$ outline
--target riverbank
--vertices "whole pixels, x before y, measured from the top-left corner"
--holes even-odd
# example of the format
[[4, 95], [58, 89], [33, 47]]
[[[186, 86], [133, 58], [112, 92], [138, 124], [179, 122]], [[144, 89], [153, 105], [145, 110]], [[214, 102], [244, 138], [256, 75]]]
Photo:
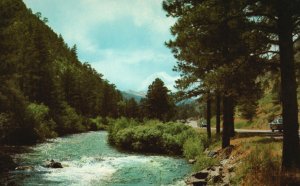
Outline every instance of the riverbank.
[[[213, 144], [203, 152], [203, 156], [211, 158], [216, 163], [210, 166], [206, 166], [205, 168], [196, 170], [194, 176], [191, 176], [188, 180], [189, 183], [194, 182], [204, 182], [210, 185], [239, 185], [243, 186], [254, 185], [271, 185], [276, 186], [288, 184], [300, 185], [300, 172], [294, 172], [288, 175], [281, 175], [281, 161], [282, 139], [269, 137], [240, 137], [237, 135], [231, 142], [231, 146], [224, 149], [221, 149], [219, 145]], [[200, 174], [202, 179], [198, 179]]]
[[13, 156], [17, 155], [22, 153], [29, 152], [29, 149], [25, 147], [21, 146], [4, 145], [0, 145], [0, 182], [4, 183], [8, 182], [9, 178], [9, 172], [15, 170], [15, 168], [19, 165], [13, 160]]
[[[107, 128], [107, 120], [111, 120], [106, 118], [97, 117], [93, 119], [91, 118], [86, 120], [84, 124], [85, 124], [84, 130], [74, 130], [71, 132], [59, 135], [44, 136], [43, 138], [30, 143], [27, 142], [29, 141], [18, 141], [17, 143], [13, 143], [1, 144], [0, 147], [0, 176], [3, 175], [7, 174], [8, 171], [11, 171], [15, 169], [18, 165], [13, 159], [12, 157], [18, 154], [25, 153], [27, 153], [32, 146], [37, 145], [44, 143], [47, 143], [47, 141], [54, 139], [58, 137], [66, 137], [70, 135], [81, 133], [85, 133], [91, 131], [97, 131], [106, 130]], [[29, 131], [25, 131], [25, 133], [27, 132]], [[77, 126], [76, 124], [75, 129]], [[25, 136], [27, 135], [26, 133]]]
[[17, 166], [17, 165], [13, 160], [12, 156], [16, 155], [17, 154], [24, 153], [29, 151], [28, 148], [21, 146], [4, 145], [0, 145], [0, 175], [5, 173], [11, 170], [14, 170]]

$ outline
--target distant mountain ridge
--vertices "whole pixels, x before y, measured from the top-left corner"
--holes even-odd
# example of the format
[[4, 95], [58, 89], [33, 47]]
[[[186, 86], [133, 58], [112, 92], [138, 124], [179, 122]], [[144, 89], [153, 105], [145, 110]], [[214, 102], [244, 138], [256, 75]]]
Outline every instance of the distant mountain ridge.
[[121, 93], [125, 99], [129, 99], [133, 98], [135, 101], [140, 102], [142, 98], [145, 98], [146, 97], [146, 93], [141, 91], [139, 92], [131, 90], [127, 90], [129, 91], [121, 91]]

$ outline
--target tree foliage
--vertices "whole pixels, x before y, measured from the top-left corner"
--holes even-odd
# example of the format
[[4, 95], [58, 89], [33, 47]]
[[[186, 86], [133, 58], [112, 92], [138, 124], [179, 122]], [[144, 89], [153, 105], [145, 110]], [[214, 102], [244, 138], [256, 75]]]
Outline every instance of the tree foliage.
[[[183, 90], [185, 95], [192, 96], [202, 94], [208, 92], [216, 91], [223, 96], [223, 126], [233, 122], [233, 111], [238, 97], [252, 98], [252, 102], [256, 102], [250, 94], [259, 94], [259, 87], [257, 83], [257, 77], [262, 74], [275, 68], [280, 68], [281, 78], [281, 89], [284, 130], [283, 157], [283, 169], [299, 168], [300, 155], [298, 130], [299, 126], [297, 117], [298, 113], [296, 89], [296, 81], [294, 59], [294, 48], [293, 43], [299, 40], [300, 16], [299, 8], [300, 0], [283, 1], [277, 0], [266, 1], [262, 0], [244, 1], [246, 0], [236, 0], [232, 1], [226, 0], [219, 1], [211, 0], [195, 1], [197, 0], [165, 0], [163, 6], [169, 16], [177, 17], [177, 23], [170, 29], [175, 38], [166, 44], [171, 49], [178, 61], [177, 66], [174, 68], [182, 73], [181, 79], [177, 81], [178, 87]], [[223, 147], [229, 145], [227, 134], [228, 130], [223, 128]], [[246, 110], [256, 105], [254, 104], [248, 104]]]
[[45, 23], [46, 18], [43, 18], [41, 13], [34, 14], [19, 0], [1, 0], [0, 3], [0, 52], [0, 120], [0, 132], [1, 134], [0, 141], [8, 143], [17, 143], [19, 142], [30, 143], [50, 137], [70, 133], [85, 131], [89, 128], [84, 121], [88, 118], [95, 117], [100, 115], [104, 117], [119, 117], [117, 106], [118, 102], [123, 99], [120, 93], [114, 85], [103, 79], [101, 75], [87, 63], [83, 63], [78, 60], [77, 53], [77, 46], [75, 45], [71, 48], [65, 43], [61, 35], [58, 35], [49, 27]]
[[161, 79], [157, 78], [156, 78], [148, 88], [148, 91], [146, 97], [146, 107], [147, 113], [149, 118], [154, 118], [165, 121], [170, 120], [172, 117], [174, 106], [173, 100], [169, 94], [169, 90], [165, 87], [164, 83]]

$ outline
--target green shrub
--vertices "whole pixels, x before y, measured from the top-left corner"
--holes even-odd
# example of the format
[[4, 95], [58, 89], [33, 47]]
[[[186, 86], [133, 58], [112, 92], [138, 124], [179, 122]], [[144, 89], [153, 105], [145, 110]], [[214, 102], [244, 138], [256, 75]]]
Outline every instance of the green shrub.
[[185, 142], [183, 146], [183, 152], [184, 156], [188, 159], [195, 159], [197, 156], [203, 152], [203, 145], [202, 145], [200, 140], [199, 137], [196, 137], [192, 138], [188, 138]]
[[88, 131], [89, 130], [94, 130], [92, 131], [102, 130], [106, 130], [108, 127], [107, 119], [105, 118], [100, 117], [102, 116], [97, 116], [99, 117], [89, 119]]
[[58, 127], [58, 131], [60, 135], [67, 134], [76, 133], [86, 131], [86, 127], [83, 124], [83, 120], [82, 116], [78, 115], [75, 110], [75, 109], [66, 103], [64, 104], [63, 105], [63, 109], [61, 115], [59, 119], [60, 121]]
[[50, 138], [58, 136], [54, 130], [56, 126], [56, 124], [52, 119], [49, 114], [49, 108], [43, 104], [31, 103], [27, 106], [26, 111], [26, 116], [25, 120], [27, 124], [28, 125], [24, 127], [28, 130], [24, 130], [29, 134], [27, 134], [28, 138], [30, 136], [36, 139], [31, 139], [35, 141], [38, 140], [45, 140], [46, 138]]
[[218, 163], [218, 159], [209, 157], [203, 153], [199, 154], [196, 158], [196, 162], [193, 167], [194, 171], [199, 171], [212, 166], [216, 165]]
[[[162, 123], [157, 120], [151, 120], [140, 123], [135, 120], [131, 119], [122, 118], [115, 120], [111, 120], [109, 126], [109, 142], [114, 145], [122, 149], [140, 152], [160, 153], [167, 154], [174, 154], [179, 155], [184, 154], [184, 144], [186, 144], [186, 148], [190, 151], [189, 146], [186, 141], [191, 138], [194, 140], [189, 140], [191, 146], [201, 145], [201, 139], [195, 131], [195, 130], [188, 126], [182, 125], [184, 124], [170, 122], [166, 123]], [[195, 154], [190, 152], [186, 152], [186, 154]]]

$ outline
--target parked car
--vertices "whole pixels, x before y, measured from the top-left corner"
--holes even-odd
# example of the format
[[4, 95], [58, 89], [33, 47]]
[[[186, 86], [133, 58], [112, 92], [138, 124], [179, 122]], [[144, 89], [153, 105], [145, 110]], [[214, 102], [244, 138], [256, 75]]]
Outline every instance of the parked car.
[[277, 130], [281, 132], [283, 131], [283, 121], [282, 117], [278, 117], [273, 120], [273, 121], [269, 123], [270, 129], [271, 127], [272, 132], [276, 132], [274, 131]]
[[198, 124], [199, 124], [199, 127], [204, 127], [202, 128], [207, 127], [207, 123], [205, 119], [201, 119]]

